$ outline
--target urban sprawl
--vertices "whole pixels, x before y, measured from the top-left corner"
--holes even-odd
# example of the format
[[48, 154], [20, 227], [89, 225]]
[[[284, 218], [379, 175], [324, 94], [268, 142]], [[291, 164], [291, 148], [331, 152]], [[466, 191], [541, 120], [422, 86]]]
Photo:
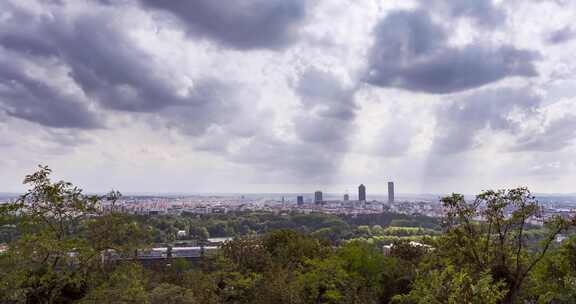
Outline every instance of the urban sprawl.
[[[365, 184], [359, 185], [357, 196], [353, 198], [347, 193], [340, 196], [328, 195], [319, 190], [309, 194], [295, 194], [213, 195], [157, 196], [127, 196], [115, 203], [115, 207], [127, 213], [142, 215], [179, 215], [183, 213], [200, 215], [207, 214], [223, 214], [231, 212], [265, 211], [274, 213], [291, 212], [313, 213], [313, 212], [348, 215], [371, 214], [386, 212], [414, 215], [423, 215], [433, 217], [443, 217], [444, 209], [439, 201], [440, 196], [430, 196], [422, 198], [395, 197], [394, 182], [389, 182], [387, 197], [377, 196], [374, 200], [369, 197]], [[561, 199], [554, 199], [544, 198], [540, 217], [530, 220], [534, 224], [541, 224], [548, 218], [554, 215], [568, 216], [576, 211], [573, 198]]]

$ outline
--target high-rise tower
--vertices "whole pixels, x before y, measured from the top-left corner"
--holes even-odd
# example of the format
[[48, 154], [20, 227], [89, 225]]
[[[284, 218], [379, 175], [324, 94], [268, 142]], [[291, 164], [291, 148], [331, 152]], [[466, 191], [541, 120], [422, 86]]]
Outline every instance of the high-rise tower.
[[299, 195], [301, 196], [297, 196], [297, 205], [300, 206], [304, 204], [304, 201], [303, 196]]
[[323, 200], [323, 195], [321, 191], [316, 191], [314, 194], [314, 202], [317, 204], [321, 204]]
[[366, 188], [362, 183], [358, 188], [358, 200], [361, 201], [366, 201]]
[[389, 203], [393, 203], [395, 199], [394, 188], [394, 182], [388, 182], [388, 201]]

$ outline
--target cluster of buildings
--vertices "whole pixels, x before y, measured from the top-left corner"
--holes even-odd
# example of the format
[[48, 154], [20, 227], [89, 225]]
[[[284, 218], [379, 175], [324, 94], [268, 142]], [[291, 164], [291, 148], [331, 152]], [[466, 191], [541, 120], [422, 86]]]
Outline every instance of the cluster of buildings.
[[293, 195], [267, 194], [241, 195], [237, 196], [231, 195], [197, 195], [178, 197], [144, 196], [124, 197], [113, 206], [123, 212], [142, 215], [180, 215], [184, 213], [201, 215], [208, 214], [224, 214], [230, 212], [259, 211], [280, 212], [293, 211], [305, 213], [318, 212], [336, 214], [367, 214], [400, 209], [391, 206], [405, 203], [396, 201], [393, 182], [389, 182], [387, 198], [377, 200], [375, 195], [370, 201], [367, 196], [366, 186], [362, 184], [358, 186], [358, 198], [353, 200], [347, 192], [340, 198], [331, 194], [326, 194], [318, 190], [311, 195], [301, 194]]
[[[365, 184], [360, 184], [358, 188], [358, 198], [357, 202], [367, 202], [366, 189]], [[324, 200], [322, 191], [319, 190], [314, 192], [314, 204], [320, 205], [328, 203], [330, 201]], [[394, 182], [388, 182], [388, 203], [395, 203], [394, 188]], [[301, 196], [297, 196], [297, 205], [301, 206], [305, 204], [304, 196], [300, 195]], [[348, 193], [343, 195], [343, 202], [350, 202], [350, 197]]]
[[[387, 195], [376, 194], [368, 195], [367, 188], [364, 184], [360, 184], [357, 189], [357, 196], [353, 198], [350, 194], [346, 193], [342, 195], [328, 193], [318, 190], [312, 193], [292, 194], [247, 194], [167, 196], [130, 196], [124, 197], [115, 204], [114, 208], [119, 208], [123, 212], [140, 215], [173, 215], [192, 214], [196, 215], [225, 214], [231, 212], [244, 212], [261, 211], [277, 213], [292, 212], [313, 213], [315, 212], [342, 215], [373, 214], [387, 212], [412, 215], [416, 214], [434, 217], [441, 217], [445, 215], [445, 211], [441, 203], [439, 202], [441, 195], [426, 194], [404, 195], [396, 198], [394, 182], [390, 181], [387, 185]], [[553, 216], [558, 215], [568, 217], [576, 212], [575, 205], [576, 197], [542, 197], [542, 216], [530, 220], [531, 224], [541, 225], [546, 220]]]

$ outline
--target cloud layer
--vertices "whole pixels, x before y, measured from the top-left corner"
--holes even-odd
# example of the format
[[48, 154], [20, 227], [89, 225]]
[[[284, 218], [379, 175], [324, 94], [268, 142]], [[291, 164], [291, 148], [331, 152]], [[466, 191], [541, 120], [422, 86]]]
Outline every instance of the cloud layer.
[[[130, 0], [118, 1], [90, 0], [72, 1], [6, 0], [0, 4], [0, 149], [3, 156], [0, 178], [5, 191], [19, 188], [20, 175], [42, 162], [51, 165], [101, 191], [111, 186], [138, 192], [145, 185], [158, 185], [167, 191], [303, 191], [312, 186], [325, 187], [361, 183], [385, 186], [386, 179], [398, 180], [407, 192], [475, 191], [493, 182], [505, 187], [517, 181], [540, 187], [539, 191], [565, 191], [568, 184], [561, 181], [576, 175], [569, 165], [574, 148], [576, 117], [573, 51], [576, 47], [571, 20], [576, 16], [571, 3], [543, 1], [412, 1], [403, 3], [373, 2], [281, 0], [193, 1]], [[543, 23], [534, 16], [552, 15], [555, 22]], [[470, 172], [486, 177], [472, 180], [462, 176]], [[542, 181], [543, 176], [560, 175], [554, 182]]]

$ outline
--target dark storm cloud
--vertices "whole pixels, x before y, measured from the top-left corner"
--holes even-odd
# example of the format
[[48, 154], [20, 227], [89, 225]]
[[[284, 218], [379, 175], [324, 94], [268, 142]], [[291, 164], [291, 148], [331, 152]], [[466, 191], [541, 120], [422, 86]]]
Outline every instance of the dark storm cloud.
[[58, 46], [61, 57], [71, 68], [71, 75], [85, 92], [105, 107], [117, 110], [140, 112], [149, 112], [158, 110], [171, 105], [183, 104], [191, 102], [191, 88], [187, 88], [183, 94], [177, 93], [180, 88], [176, 85], [176, 77], [155, 63], [156, 58], [138, 47], [117, 26], [114, 22], [103, 14], [82, 16], [71, 24], [52, 23], [47, 25], [47, 33]]
[[[0, 4], [0, 8], [6, 11], [5, 17], [0, 23], [0, 109], [11, 116], [37, 123], [45, 126], [59, 128], [76, 128], [85, 129], [101, 127], [102, 125], [100, 118], [87, 104], [82, 101], [82, 97], [67, 90], [34, 71], [31, 67], [42, 70], [49, 69], [55, 69], [59, 66], [53, 59], [58, 56], [58, 49], [51, 43], [49, 38], [41, 34], [36, 24], [47, 18], [32, 14], [13, 5], [9, 2]], [[41, 64], [50, 64], [50, 67], [42, 67]], [[56, 71], [50, 71], [49, 74], [56, 74]]]
[[20, 52], [24, 54], [35, 56], [42, 56], [46, 57], [58, 55], [58, 52], [56, 48], [48, 42], [33, 36], [24, 36], [27, 34], [20, 34], [4, 33], [0, 38], [0, 45], [9, 50], [12, 50]]
[[439, 153], [453, 153], [462, 152], [474, 148], [478, 132], [487, 129], [513, 132], [517, 131], [518, 122], [511, 120], [509, 116], [515, 110], [530, 114], [534, 112], [541, 101], [539, 97], [530, 94], [529, 90], [525, 90], [505, 88], [499, 88], [480, 91], [454, 101], [440, 109], [437, 115], [437, 123], [432, 151]]
[[79, 97], [74, 94], [65, 92], [60, 88], [32, 77], [20, 66], [18, 62], [11, 59], [17, 54], [6, 52], [0, 48], [0, 110], [11, 116], [38, 123], [45, 126], [60, 128], [74, 128], [87, 129], [100, 127], [101, 123], [96, 113], [85, 104], [78, 101]]
[[293, 41], [297, 25], [306, 17], [306, 0], [256, 0], [228, 1], [224, 3], [220, 1], [208, 0], [182, 1], [148, 0], [140, 0], [144, 5], [167, 12], [175, 16], [185, 25], [191, 34], [207, 37], [230, 47], [241, 49], [272, 48], [277, 48], [285, 46]]
[[561, 44], [567, 42], [576, 38], [576, 31], [569, 26], [565, 27], [550, 33], [545, 37], [546, 42], [550, 44]]
[[[85, 104], [78, 102], [80, 96], [72, 96], [62, 88], [49, 85], [49, 79], [33, 78], [24, 73], [25, 67], [17, 65], [13, 62], [24, 62], [49, 61], [69, 71], [72, 83], [101, 108], [129, 112], [152, 113], [191, 135], [200, 135], [210, 124], [222, 122], [236, 108], [229, 100], [232, 94], [229, 86], [212, 79], [199, 79], [190, 84], [179, 83], [178, 75], [158, 63], [158, 59], [140, 47], [131, 39], [115, 14], [113, 6], [95, 7], [93, 11], [85, 12], [77, 16], [64, 16], [58, 7], [45, 7], [49, 15], [34, 15], [8, 4], [7, 8], [11, 9], [12, 20], [4, 21], [0, 34], [0, 46], [11, 53], [2, 64], [11, 66], [2, 68], [0, 77], [3, 97], [0, 101], [3, 109], [11, 115], [53, 127], [93, 128], [101, 125], [93, 111]], [[26, 17], [26, 24], [19, 19]]]
[[[77, 19], [71, 28], [55, 28], [52, 33], [58, 43], [64, 58], [72, 70], [71, 75], [85, 92], [100, 103], [103, 107], [121, 111], [153, 113], [171, 125], [192, 136], [199, 136], [212, 124], [222, 123], [238, 109], [233, 99], [239, 88], [211, 79], [199, 79], [189, 86], [179, 85], [177, 75], [157, 64], [157, 58], [139, 48], [112, 22], [108, 22], [106, 15], [98, 14]], [[81, 46], [76, 41], [82, 41]]]
[[[100, 117], [86, 104], [81, 101], [81, 96], [65, 90], [59, 85], [51, 82], [36, 73], [30, 66], [35, 66], [41, 70], [47, 68], [37, 67], [41, 63], [48, 64], [49, 58], [57, 55], [58, 51], [47, 37], [43, 36], [34, 29], [34, 24], [45, 17], [40, 17], [18, 8], [9, 2], [3, 2], [0, 7], [5, 12], [4, 17], [0, 22], [0, 110], [11, 116], [30, 121], [49, 127], [87, 129], [101, 127]], [[51, 74], [57, 72], [50, 70]]]
[[536, 76], [533, 62], [539, 58], [538, 53], [517, 49], [511, 46], [490, 47], [479, 44], [475, 44], [462, 47], [453, 47], [448, 45], [448, 38], [449, 34], [444, 27], [433, 22], [427, 13], [420, 10], [414, 11], [394, 11], [378, 24], [375, 31], [375, 42], [370, 53], [369, 64], [369, 72], [366, 81], [374, 85], [384, 87], [393, 87], [413, 91], [440, 94], [454, 93], [478, 87], [512, 76]]

